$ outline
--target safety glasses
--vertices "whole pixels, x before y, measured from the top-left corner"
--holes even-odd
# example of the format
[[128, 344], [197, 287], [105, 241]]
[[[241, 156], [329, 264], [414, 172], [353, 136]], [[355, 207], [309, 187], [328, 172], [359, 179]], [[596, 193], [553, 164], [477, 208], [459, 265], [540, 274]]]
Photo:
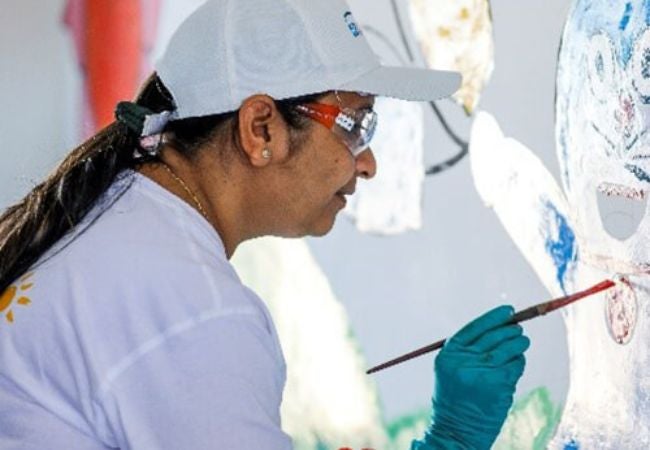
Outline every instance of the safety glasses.
[[296, 110], [302, 114], [320, 123], [329, 129], [340, 138], [355, 158], [367, 149], [375, 133], [378, 118], [377, 113], [370, 108], [356, 110], [349, 108], [343, 108], [333, 105], [318, 103], [307, 103], [296, 106]]

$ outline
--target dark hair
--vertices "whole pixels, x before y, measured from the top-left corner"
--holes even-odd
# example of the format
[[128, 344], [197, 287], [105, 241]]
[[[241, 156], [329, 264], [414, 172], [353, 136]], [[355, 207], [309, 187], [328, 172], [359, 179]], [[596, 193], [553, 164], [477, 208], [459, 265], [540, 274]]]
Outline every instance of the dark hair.
[[[31, 267], [36, 261], [60, 239], [79, 224], [120, 173], [126, 169], [134, 168], [146, 162], [156, 161], [156, 157], [137, 158], [134, 154], [139, 145], [138, 135], [117, 120], [99, 132], [71, 152], [46, 179], [36, 186], [20, 201], [6, 209], [0, 216], [0, 294]], [[238, 116], [237, 111], [223, 114], [175, 121], [169, 123], [164, 131], [173, 133], [180, 152], [190, 159], [200, 147], [230, 124], [231, 137], [237, 147]], [[135, 102], [155, 112], [169, 111], [175, 109], [172, 96], [155, 73], [145, 83]], [[295, 109], [296, 105], [316, 100], [324, 94], [316, 94], [275, 102], [278, 110], [292, 131], [305, 129], [307, 121]]]

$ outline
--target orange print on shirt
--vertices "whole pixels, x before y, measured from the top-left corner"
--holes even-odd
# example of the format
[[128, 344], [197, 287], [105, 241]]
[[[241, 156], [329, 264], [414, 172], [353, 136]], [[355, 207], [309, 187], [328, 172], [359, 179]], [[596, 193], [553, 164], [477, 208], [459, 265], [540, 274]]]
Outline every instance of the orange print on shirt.
[[0, 297], [0, 315], [1, 313], [9, 324], [14, 323], [14, 317], [13, 306], [17, 305], [24, 306], [28, 306], [31, 304], [31, 300], [26, 296], [26, 292], [33, 287], [33, 283], [28, 280], [33, 276], [33, 272], [21, 277], [17, 283], [8, 287]]

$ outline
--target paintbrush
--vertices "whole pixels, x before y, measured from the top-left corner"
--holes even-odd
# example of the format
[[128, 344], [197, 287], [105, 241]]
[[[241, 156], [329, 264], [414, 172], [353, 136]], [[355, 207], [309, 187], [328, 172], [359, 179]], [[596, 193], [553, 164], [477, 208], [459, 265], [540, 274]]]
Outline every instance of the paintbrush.
[[[536, 305], [515, 313], [508, 322], [510, 324], [520, 323], [538, 317], [545, 315], [550, 312], [559, 309], [577, 301], [608, 289], [616, 285], [615, 281], [609, 280], [605, 280], [585, 290]], [[401, 356], [369, 369], [365, 374], [371, 374], [434, 351], [442, 348], [446, 341], [445, 338], [434, 343]]]

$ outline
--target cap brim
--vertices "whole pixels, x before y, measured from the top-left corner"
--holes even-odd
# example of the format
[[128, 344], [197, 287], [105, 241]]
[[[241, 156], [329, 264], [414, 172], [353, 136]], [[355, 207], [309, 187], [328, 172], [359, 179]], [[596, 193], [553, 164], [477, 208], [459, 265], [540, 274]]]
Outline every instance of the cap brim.
[[456, 72], [416, 68], [394, 67], [386, 67], [382, 66], [367, 73], [341, 86], [341, 90], [360, 92], [378, 96], [394, 98], [411, 101], [432, 101], [451, 96], [460, 88], [462, 78], [460, 74]]

